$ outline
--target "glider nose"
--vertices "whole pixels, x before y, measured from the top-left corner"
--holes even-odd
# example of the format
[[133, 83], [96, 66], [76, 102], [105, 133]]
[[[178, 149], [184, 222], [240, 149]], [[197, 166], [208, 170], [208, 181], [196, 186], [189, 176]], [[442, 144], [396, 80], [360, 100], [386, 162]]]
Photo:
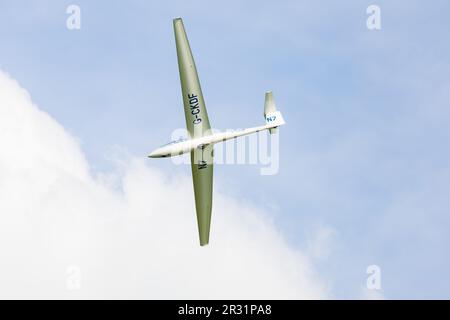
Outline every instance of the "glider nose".
[[167, 148], [158, 148], [149, 154], [148, 157], [153, 158], [157, 158], [166, 157], [170, 155], [169, 149], [168, 151]]
[[157, 158], [162, 157], [162, 155], [160, 151], [160, 149], [157, 149], [153, 151], [147, 156], [150, 158]]

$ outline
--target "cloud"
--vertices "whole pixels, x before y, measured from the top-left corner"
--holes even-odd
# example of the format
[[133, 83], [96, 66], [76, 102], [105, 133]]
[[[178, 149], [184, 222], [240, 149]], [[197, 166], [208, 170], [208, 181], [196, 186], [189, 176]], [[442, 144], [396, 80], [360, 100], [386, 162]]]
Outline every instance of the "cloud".
[[202, 249], [198, 244], [192, 186], [189, 176], [167, 173], [150, 166], [149, 161], [128, 156], [110, 173], [91, 173], [89, 166], [75, 138], [53, 119], [34, 105], [28, 93], [14, 80], [0, 71], [0, 250], [2, 257], [0, 268], [0, 298], [327, 298], [328, 288], [315, 272], [309, 256], [288, 246], [264, 210], [215, 192], [211, 245]]
[[337, 231], [329, 226], [324, 226], [320, 225], [313, 230], [310, 234], [307, 241], [308, 245], [306, 249], [309, 256], [315, 260], [328, 258], [330, 252], [333, 248], [334, 242], [337, 236]]

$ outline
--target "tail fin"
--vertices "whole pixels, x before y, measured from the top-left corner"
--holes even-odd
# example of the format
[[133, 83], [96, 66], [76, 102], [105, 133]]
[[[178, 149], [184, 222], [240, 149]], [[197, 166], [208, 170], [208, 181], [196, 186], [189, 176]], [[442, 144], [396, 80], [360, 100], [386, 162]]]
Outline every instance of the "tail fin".
[[277, 111], [276, 106], [274, 100], [272, 91], [267, 91], [265, 95], [264, 116], [266, 120], [266, 124], [269, 125], [274, 126], [269, 129], [270, 134], [276, 133], [277, 131], [277, 127], [284, 124], [285, 123], [283, 118], [281, 112]]

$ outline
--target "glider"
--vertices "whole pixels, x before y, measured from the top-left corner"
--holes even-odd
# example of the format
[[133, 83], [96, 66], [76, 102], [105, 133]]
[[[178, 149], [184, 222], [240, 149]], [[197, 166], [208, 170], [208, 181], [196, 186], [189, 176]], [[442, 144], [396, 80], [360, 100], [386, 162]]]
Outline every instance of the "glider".
[[209, 243], [212, 203], [213, 171], [213, 150], [214, 144], [231, 139], [269, 129], [270, 134], [276, 133], [277, 127], [285, 123], [281, 114], [276, 108], [272, 92], [266, 92], [264, 109], [265, 125], [245, 129], [231, 132], [217, 133], [212, 134], [210, 124], [200, 84], [195, 64], [183, 23], [182, 18], [175, 18], [173, 22], [180, 78], [184, 108], [187, 129], [190, 139], [173, 141], [151, 152], [149, 157], [158, 158], [175, 156], [190, 152], [195, 199], [200, 245], [203, 246]]

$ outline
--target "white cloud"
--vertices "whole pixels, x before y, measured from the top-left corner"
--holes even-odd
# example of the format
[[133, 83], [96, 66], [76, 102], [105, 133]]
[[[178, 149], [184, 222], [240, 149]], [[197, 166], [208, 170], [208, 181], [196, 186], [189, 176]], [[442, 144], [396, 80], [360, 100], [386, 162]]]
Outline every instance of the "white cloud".
[[[327, 287], [315, 273], [307, 255], [288, 246], [262, 209], [243, 204], [232, 198], [215, 193], [211, 245], [201, 248], [198, 243], [191, 182], [189, 177], [170, 175], [150, 166], [149, 161], [129, 157], [115, 173], [93, 177], [89, 172], [89, 166], [75, 139], [53, 119], [33, 104], [28, 93], [6, 74], [0, 72], [0, 247], [2, 260], [0, 267], [0, 298], [323, 298], [327, 297]], [[79, 267], [80, 290], [68, 290], [67, 283]]]
[[334, 242], [337, 236], [337, 231], [333, 228], [326, 226], [320, 225], [315, 228], [310, 234], [308, 238], [308, 245], [306, 249], [309, 256], [314, 259], [326, 259], [329, 255], [331, 250], [333, 250]]

